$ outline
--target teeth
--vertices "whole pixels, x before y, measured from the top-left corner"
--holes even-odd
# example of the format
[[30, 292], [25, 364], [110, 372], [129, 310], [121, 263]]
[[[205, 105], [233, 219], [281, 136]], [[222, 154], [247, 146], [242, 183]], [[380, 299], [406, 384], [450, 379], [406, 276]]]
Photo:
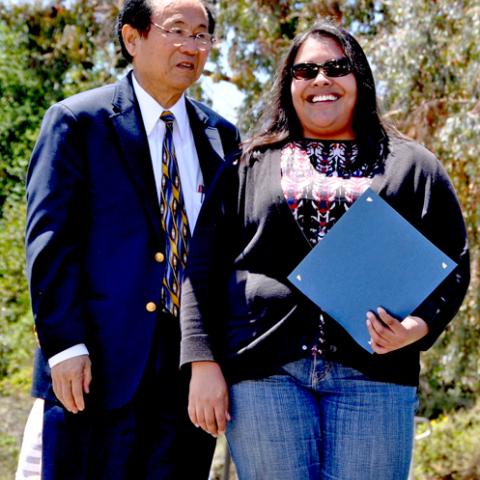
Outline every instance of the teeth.
[[317, 95], [312, 98], [311, 101], [313, 103], [328, 101], [333, 101], [337, 100], [337, 97], [334, 95]]

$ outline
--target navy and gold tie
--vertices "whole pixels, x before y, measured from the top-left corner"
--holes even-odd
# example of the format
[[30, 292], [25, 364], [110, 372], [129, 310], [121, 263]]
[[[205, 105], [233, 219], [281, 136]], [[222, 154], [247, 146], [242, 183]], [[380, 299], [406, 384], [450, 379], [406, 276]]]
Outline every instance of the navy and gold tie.
[[187, 246], [190, 235], [181, 187], [176, 155], [173, 143], [173, 123], [176, 117], [169, 111], [164, 111], [160, 118], [165, 122], [166, 130], [163, 143], [162, 162], [161, 200], [160, 204], [162, 225], [167, 236], [166, 247], [166, 256], [167, 262], [162, 283], [161, 296], [164, 307], [174, 316], [178, 318], [180, 303], [180, 290], [184, 268], [186, 264]]

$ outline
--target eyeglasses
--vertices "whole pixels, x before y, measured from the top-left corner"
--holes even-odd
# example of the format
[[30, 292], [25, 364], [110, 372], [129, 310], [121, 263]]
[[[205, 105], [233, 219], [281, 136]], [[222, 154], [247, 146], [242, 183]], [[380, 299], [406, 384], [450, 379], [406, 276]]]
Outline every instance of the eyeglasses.
[[210, 47], [216, 39], [209, 33], [207, 32], [200, 32], [195, 34], [191, 34], [186, 30], [178, 27], [174, 27], [170, 29], [167, 29], [161, 26], [154, 22], [150, 23], [160, 30], [171, 40], [173, 44], [177, 46], [184, 45], [190, 37], [192, 38], [196, 45], [200, 49], [206, 49]]
[[348, 75], [353, 71], [353, 67], [350, 61], [346, 56], [338, 59], [333, 59], [321, 64], [311, 62], [307, 63], [300, 63], [292, 66], [291, 73], [294, 78], [298, 80], [310, 80], [317, 77], [319, 71], [321, 70], [324, 75], [328, 77], [340, 77]]

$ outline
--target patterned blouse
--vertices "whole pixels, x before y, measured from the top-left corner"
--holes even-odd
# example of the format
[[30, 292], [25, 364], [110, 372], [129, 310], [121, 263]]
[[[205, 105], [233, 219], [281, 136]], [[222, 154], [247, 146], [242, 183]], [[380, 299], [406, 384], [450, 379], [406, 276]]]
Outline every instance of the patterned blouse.
[[[289, 143], [282, 148], [281, 157], [281, 170], [282, 174], [281, 183], [283, 192], [292, 213], [312, 247], [322, 240], [334, 224], [349, 208], [353, 203], [369, 186], [381, 167], [378, 163], [372, 168], [364, 165], [352, 170], [352, 166], [358, 158], [358, 147], [355, 141], [302, 140]], [[317, 341], [312, 349], [313, 354], [336, 350], [331, 340], [326, 338], [324, 316], [320, 315]]]
[[316, 245], [327, 234], [329, 230], [342, 215], [353, 203], [370, 185], [379, 168], [378, 164], [372, 169], [364, 165], [352, 170], [352, 166], [358, 157], [358, 145], [353, 141], [302, 140], [289, 143], [282, 148], [281, 156], [282, 188], [291, 211], [312, 246]]

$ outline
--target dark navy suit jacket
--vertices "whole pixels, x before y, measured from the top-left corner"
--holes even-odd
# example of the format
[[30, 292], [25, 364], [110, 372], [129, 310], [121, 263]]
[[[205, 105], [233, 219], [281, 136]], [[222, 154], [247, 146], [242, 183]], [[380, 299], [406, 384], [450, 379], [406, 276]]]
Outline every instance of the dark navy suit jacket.
[[[139, 108], [132, 85], [131, 73], [118, 83], [81, 93], [52, 106], [45, 115], [41, 131], [30, 162], [27, 178], [27, 199], [28, 205], [26, 243], [28, 274], [35, 322], [41, 349], [38, 353], [34, 378], [34, 394], [48, 399], [52, 394], [46, 359], [65, 349], [80, 343], [86, 344], [92, 360], [95, 392], [103, 405], [109, 408], [122, 406], [131, 399], [137, 389], [146, 365], [161, 307], [159, 294], [165, 264], [156, 260], [158, 252], [164, 252], [165, 244], [148, 144]], [[187, 108], [205, 185], [209, 186], [225, 159], [238, 150], [239, 134], [235, 127], [204, 105], [187, 99]], [[149, 312], [146, 307], [150, 301], [159, 306], [155, 312]]]

